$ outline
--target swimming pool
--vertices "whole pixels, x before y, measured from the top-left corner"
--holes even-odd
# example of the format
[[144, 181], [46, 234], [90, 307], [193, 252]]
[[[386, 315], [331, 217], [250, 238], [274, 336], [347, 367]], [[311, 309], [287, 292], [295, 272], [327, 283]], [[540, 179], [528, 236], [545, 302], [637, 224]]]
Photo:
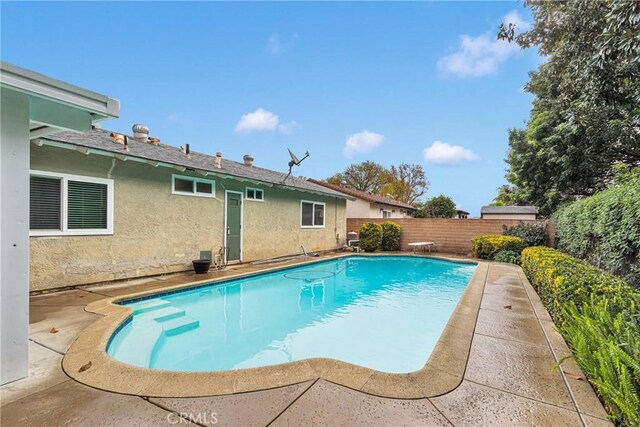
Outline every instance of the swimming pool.
[[473, 263], [454, 262], [430, 258], [405, 256], [350, 256], [238, 279], [174, 293], [154, 296], [140, 301], [122, 303], [133, 308], [133, 316], [113, 336], [107, 348], [109, 356], [125, 363], [149, 368], [179, 371], [219, 371], [272, 365], [315, 357], [332, 358], [388, 373], [405, 373], [421, 369], [427, 360], [476, 267]]

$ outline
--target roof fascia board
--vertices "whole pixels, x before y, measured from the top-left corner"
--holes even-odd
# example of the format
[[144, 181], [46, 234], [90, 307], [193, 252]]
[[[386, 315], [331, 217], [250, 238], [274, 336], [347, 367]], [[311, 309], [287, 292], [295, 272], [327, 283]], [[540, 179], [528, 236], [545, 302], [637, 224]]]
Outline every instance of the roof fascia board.
[[115, 99], [61, 81], [5, 62], [0, 62], [0, 86], [37, 97], [44, 98], [88, 111], [97, 116], [94, 121], [119, 117], [120, 111], [119, 101]]

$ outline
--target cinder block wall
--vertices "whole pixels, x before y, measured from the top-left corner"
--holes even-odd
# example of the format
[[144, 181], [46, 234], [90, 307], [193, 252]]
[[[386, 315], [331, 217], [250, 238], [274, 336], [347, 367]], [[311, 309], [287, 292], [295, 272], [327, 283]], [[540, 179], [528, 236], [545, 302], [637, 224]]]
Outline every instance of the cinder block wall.
[[[405, 218], [391, 220], [402, 227], [402, 250], [409, 250], [408, 242], [432, 241], [436, 243], [439, 251], [461, 254], [467, 254], [471, 252], [471, 239], [478, 235], [495, 234], [503, 234], [503, 226], [511, 227], [516, 225], [520, 222], [547, 223], [547, 236], [552, 247], [555, 243], [555, 228], [553, 223], [542, 220], [534, 221], [529, 221], [494, 219], [450, 219]], [[358, 231], [363, 224], [369, 222], [383, 222], [387, 219], [353, 218], [347, 218], [347, 232]]]

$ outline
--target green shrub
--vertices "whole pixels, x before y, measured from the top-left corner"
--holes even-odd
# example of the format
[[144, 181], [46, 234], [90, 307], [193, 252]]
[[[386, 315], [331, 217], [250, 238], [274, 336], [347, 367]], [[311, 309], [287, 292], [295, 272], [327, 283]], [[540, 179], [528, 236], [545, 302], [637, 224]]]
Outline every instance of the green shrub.
[[379, 249], [382, 243], [383, 230], [381, 225], [374, 223], [366, 223], [361, 226], [359, 233], [359, 244], [360, 248], [367, 252], [373, 252]]
[[520, 254], [526, 246], [526, 242], [522, 238], [509, 236], [493, 235], [486, 235], [482, 236], [478, 236], [472, 239], [472, 245], [474, 256], [483, 259], [493, 259], [497, 253], [503, 250], [509, 250]]
[[640, 293], [621, 279], [586, 262], [559, 251], [544, 247], [529, 247], [522, 251], [522, 268], [552, 316], [572, 351], [574, 358], [604, 400], [612, 418], [618, 424], [628, 426], [640, 426], [638, 411], [640, 404]]
[[494, 260], [500, 262], [510, 263], [519, 265], [521, 258], [520, 254], [514, 251], [510, 250], [501, 250], [494, 256]]
[[401, 246], [401, 227], [397, 224], [391, 221], [381, 222], [380, 226], [382, 227], [382, 239], [381, 246], [383, 250], [388, 251], [396, 251], [400, 250]]
[[640, 426], [640, 318], [637, 313], [633, 316], [633, 308], [612, 316], [608, 309], [608, 300], [602, 299], [596, 302], [585, 303], [579, 311], [575, 304], [570, 304], [563, 314], [566, 320], [560, 330], [572, 350], [574, 359], [584, 372], [607, 404], [612, 418], [618, 423], [625, 426]]
[[584, 259], [592, 264], [619, 276], [636, 287], [640, 289], [640, 174], [637, 172], [618, 177], [618, 181], [606, 190], [560, 208], [554, 215], [558, 248], [576, 257]]
[[628, 301], [637, 300], [639, 294], [629, 285], [619, 278], [609, 273], [599, 269], [582, 260], [573, 257], [560, 251], [545, 247], [529, 247], [522, 251], [521, 266], [547, 308], [557, 322], [563, 322], [562, 311], [568, 304], [573, 303], [579, 307], [593, 296], [596, 299], [609, 299], [609, 308], [614, 314], [619, 312], [626, 307]]
[[526, 242], [527, 246], [538, 246], [545, 245], [547, 241], [546, 230], [547, 226], [543, 223], [527, 223], [521, 222], [517, 225], [506, 229], [502, 234], [509, 236], [520, 237]]

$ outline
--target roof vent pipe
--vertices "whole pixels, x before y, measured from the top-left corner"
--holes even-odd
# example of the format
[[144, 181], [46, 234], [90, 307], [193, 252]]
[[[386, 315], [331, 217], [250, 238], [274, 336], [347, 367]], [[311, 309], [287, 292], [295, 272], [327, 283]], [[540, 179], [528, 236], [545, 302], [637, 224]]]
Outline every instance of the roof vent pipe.
[[140, 142], [147, 143], [148, 141], [149, 129], [146, 125], [140, 124], [135, 124], [132, 126], [133, 136], [135, 140]]
[[214, 158], [214, 167], [219, 169], [221, 168], [222, 154], [221, 152], [216, 152], [216, 154]]
[[244, 164], [247, 166], [251, 166], [253, 165], [254, 157], [249, 154], [247, 154], [243, 156]]

